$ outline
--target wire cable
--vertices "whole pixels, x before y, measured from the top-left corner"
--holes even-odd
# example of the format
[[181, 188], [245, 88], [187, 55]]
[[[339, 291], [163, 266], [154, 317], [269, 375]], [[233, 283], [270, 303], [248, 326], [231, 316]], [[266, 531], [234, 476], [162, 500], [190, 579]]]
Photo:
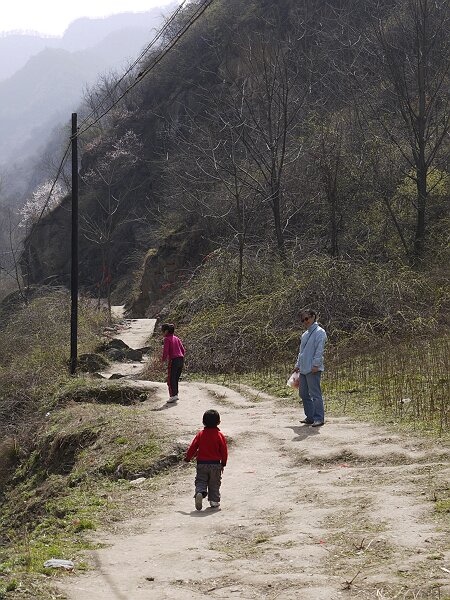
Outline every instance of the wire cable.
[[[205, 0], [178, 32], [166, 45], [147, 68], [143, 70], [132, 84], [105, 110], [93, 121], [82, 129], [82, 125], [86, 124], [87, 120], [102, 106], [106, 98], [101, 101], [97, 108], [93, 110], [89, 116], [84, 119], [75, 135], [78, 138], [92, 127], [114, 108], [148, 73], [156, 67], [159, 63], [187, 32], [190, 28], [204, 13], [214, 0]], [[188, 0], [184, 0], [178, 8], [171, 16], [164, 26], [140, 54], [133, 64], [116, 83], [113, 89], [116, 89], [120, 83], [142, 59], [148, 51], [164, 33], [185, 5]], [[64, 168], [73, 137], [72, 135], [59, 165], [57, 172], [46, 200], [42, 208], [38, 218], [29, 234], [28, 239], [30, 238], [41, 220], [50, 201], [54, 189], [61, 173]]]
[[93, 121], [83, 129], [81, 127], [77, 134], [78, 137], [82, 135], [102, 119], [107, 114], [151, 71], [153, 70], [186, 33], [190, 28], [203, 14], [212, 3], [215, 0], [205, 0], [198, 10], [192, 14], [187, 22], [183, 26], [173, 39], [172, 38], [155, 58], [151, 64], [147, 68], [143, 70], [132, 84], [105, 110]]
[[[166, 32], [170, 26], [183, 9], [188, 0], [183, 0], [179, 6], [171, 15], [160, 30], [158, 31], [156, 35], [147, 46], [143, 49], [139, 55], [115, 83], [110, 93], [114, 92], [122, 82], [132, 71]], [[90, 114], [86, 116], [78, 127], [82, 128], [89, 120], [103, 105], [107, 98], [105, 96], [96, 107], [92, 110]]]

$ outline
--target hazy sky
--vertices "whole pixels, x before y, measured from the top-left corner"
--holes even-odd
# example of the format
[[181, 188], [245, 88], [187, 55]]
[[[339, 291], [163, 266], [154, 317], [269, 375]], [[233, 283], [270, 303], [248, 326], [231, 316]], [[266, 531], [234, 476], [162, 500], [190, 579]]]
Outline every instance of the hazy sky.
[[152, 8], [169, 4], [174, 0], [76, 0], [72, 2], [61, 0], [57, 2], [53, 0], [1, 0], [0, 13], [0, 32], [15, 30], [31, 30], [50, 35], [62, 35], [67, 26], [74, 20], [80, 17], [102, 17], [122, 12], [133, 12], [146, 11]]

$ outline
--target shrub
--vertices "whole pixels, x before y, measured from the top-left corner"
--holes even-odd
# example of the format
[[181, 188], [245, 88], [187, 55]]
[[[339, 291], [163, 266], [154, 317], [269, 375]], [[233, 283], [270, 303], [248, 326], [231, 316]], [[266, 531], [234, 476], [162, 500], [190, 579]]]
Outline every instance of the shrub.
[[[61, 385], [68, 380], [68, 363], [70, 348], [70, 304], [68, 291], [57, 290], [32, 301], [28, 306], [24, 306], [12, 315], [7, 325], [0, 333], [0, 437], [11, 435], [26, 438], [43, 416], [51, 403], [52, 398]], [[105, 318], [102, 314], [97, 312], [87, 299], [80, 301], [78, 339], [80, 352], [92, 351], [98, 345]]]
[[334, 345], [339, 345], [342, 355], [377, 345], [390, 339], [425, 336], [434, 331], [438, 323], [444, 330], [447, 326], [444, 317], [449, 298], [440, 286], [432, 285], [425, 275], [403, 266], [357, 262], [317, 255], [298, 260], [293, 257], [284, 264], [265, 255], [248, 259], [244, 285], [239, 295], [235, 292], [234, 261], [232, 256], [222, 253], [212, 257], [171, 307], [170, 319], [183, 326], [180, 332], [188, 348], [189, 367], [194, 370], [216, 372], [247, 371], [269, 366], [275, 362], [293, 360], [297, 349], [300, 332], [299, 311], [308, 305], [316, 309]]

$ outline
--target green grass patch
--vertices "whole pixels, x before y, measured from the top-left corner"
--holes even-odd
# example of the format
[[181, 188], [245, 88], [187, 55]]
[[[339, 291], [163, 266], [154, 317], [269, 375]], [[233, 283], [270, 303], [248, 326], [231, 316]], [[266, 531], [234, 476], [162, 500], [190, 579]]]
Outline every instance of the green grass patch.
[[150, 439], [147, 443], [130, 448], [110, 458], [105, 464], [103, 469], [105, 473], [114, 473], [118, 470], [123, 476], [127, 476], [131, 474], [136, 474], [147, 471], [159, 456], [161, 456], [161, 444], [155, 439]]
[[450, 513], [450, 498], [443, 500], [438, 500], [435, 504], [435, 510], [437, 513], [444, 514]]
[[[135, 472], [148, 470], [172, 451], [172, 441], [163, 430], [156, 430], [152, 414], [139, 402], [130, 405], [114, 404], [95, 404], [88, 402], [70, 402], [55, 406], [47, 417], [45, 427], [36, 432], [35, 446], [27, 456], [22, 456], [10, 486], [4, 490], [0, 520], [0, 536], [3, 542], [0, 557], [2, 578], [15, 578], [21, 586], [33, 587], [42, 575], [60, 575], [59, 571], [45, 569], [43, 565], [50, 557], [75, 560], [77, 570], [87, 568], [82, 556], [86, 551], [97, 547], [92, 541], [94, 531], [122, 518], [130, 506], [122, 501], [127, 495], [136, 493], [122, 477], [130, 476]], [[71, 384], [70, 389], [91, 389], [90, 385], [81, 383], [77, 385]], [[35, 594], [36, 598], [51, 598], [44, 589]], [[120, 464], [120, 474], [115, 473]]]

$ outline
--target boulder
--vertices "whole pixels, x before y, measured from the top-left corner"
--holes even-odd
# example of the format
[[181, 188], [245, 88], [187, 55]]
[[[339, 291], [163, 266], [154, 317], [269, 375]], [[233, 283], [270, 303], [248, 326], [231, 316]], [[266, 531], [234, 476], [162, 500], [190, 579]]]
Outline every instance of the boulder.
[[112, 349], [120, 350], [122, 351], [129, 350], [130, 348], [127, 344], [120, 339], [114, 338], [106, 343], [105, 346], [107, 350]]
[[137, 350], [131, 349], [127, 351], [126, 352], [126, 359], [132, 361], [141, 361], [143, 356], [143, 354], [142, 350]]
[[122, 361], [126, 359], [126, 355], [124, 351], [112, 348], [108, 350], [107, 349], [106, 353], [109, 359], [115, 361]]
[[94, 353], [87, 353], [79, 356], [77, 364], [78, 364], [78, 369], [83, 372], [87, 372], [92, 373], [101, 370], [108, 365], [108, 361], [102, 356], [98, 354]]

